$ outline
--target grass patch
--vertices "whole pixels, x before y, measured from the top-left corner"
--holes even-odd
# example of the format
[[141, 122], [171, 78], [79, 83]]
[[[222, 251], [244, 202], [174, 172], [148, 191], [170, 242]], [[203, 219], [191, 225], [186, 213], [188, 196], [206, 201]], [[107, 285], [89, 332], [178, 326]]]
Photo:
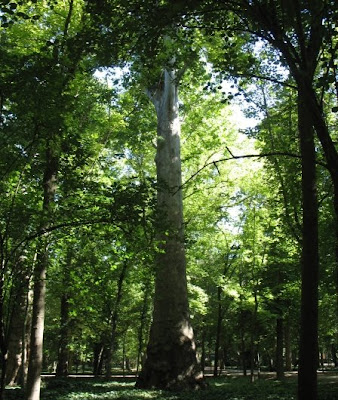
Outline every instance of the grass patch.
[[[261, 379], [251, 384], [247, 378], [240, 377], [236, 378], [224, 377], [208, 379], [209, 387], [201, 391], [179, 393], [162, 391], [148, 390], [138, 390], [134, 389], [135, 381], [121, 379], [108, 381], [90, 378], [78, 378], [58, 379], [52, 378], [45, 380], [41, 394], [41, 400], [296, 400], [297, 386], [296, 380], [294, 379], [283, 382], [272, 380]], [[335, 383], [329, 382], [320, 382], [319, 387], [319, 400], [338, 400], [338, 378]], [[6, 389], [6, 399], [11, 400], [23, 400], [23, 395], [20, 389]]]

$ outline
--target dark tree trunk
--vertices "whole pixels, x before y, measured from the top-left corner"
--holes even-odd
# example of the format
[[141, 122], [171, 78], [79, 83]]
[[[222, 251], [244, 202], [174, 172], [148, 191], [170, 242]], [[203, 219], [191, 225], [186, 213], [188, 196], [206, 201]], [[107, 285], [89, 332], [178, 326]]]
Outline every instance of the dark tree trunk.
[[202, 375], [198, 370], [193, 330], [190, 323], [187, 288], [183, 224], [183, 206], [181, 182], [180, 133], [180, 125], [178, 111], [178, 78], [174, 71], [165, 71], [162, 82], [150, 95], [156, 109], [158, 124], [158, 136], [156, 162], [158, 189], [157, 199], [159, 216], [158, 223], [158, 236], [160, 251], [157, 255], [155, 285], [153, 320], [151, 327], [146, 360], [142, 371], [137, 381], [137, 387], [142, 388], [181, 389], [195, 386], [201, 381]]
[[94, 344], [93, 359], [94, 357], [93, 366], [93, 373], [95, 377], [97, 377], [102, 374], [102, 370], [103, 362], [102, 364], [104, 350], [104, 346], [102, 342], [98, 343], [96, 343]]
[[255, 362], [257, 350], [256, 339], [257, 341], [257, 321], [258, 305], [257, 288], [255, 288], [254, 295], [255, 305], [254, 310], [252, 316], [251, 337], [250, 340], [250, 376], [251, 382], [254, 382], [255, 378], [254, 374], [255, 366]]
[[[25, 318], [23, 330], [23, 335], [22, 339], [23, 343], [22, 348], [22, 363], [21, 368], [19, 373], [18, 382], [21, 386], [24, 392], [25, 390], [27, 381], [28, 369], [28, 361], [30, 349], [31, 326], [32, 324], [32, 313], [33, 291], [29, 284], [27, 297], [27, 301], [25, 313]], [[35, 261], [35, 256], [34, 259]]]
[[303, 100], [304, 96], [300, 87], [298, 102], [298, 119], [302, 165], [302, 192], [303, 214], [303, 234], [302, 263], [301, 314], [300, 341], [298, 383], [298, 400], [317, 400], [317, 378], [318, 356], [318, 291], [319, 269], [318, 240], [318, 209], [316, 187], [316, 159], [313, 127]]
[[247, 363], [248, 365], [247, 358], [248, 353], [246, 350], [244, 332], [244, 325], [243, 310], [241, 310], [240, 313], [240, 328], [241, 344], [240, 349], [241, 347], [241, 362], [242, 366], [243, 376], [246, 376], [247, 374]]
[[337, 348], [338, 347], [334, 344], [332, 344], [331, 347], [332, 360], [334, 364], [335, 369], [338, 365]]
[[58, 356], [58, 361], [56, 371], [56, 377], [68, 377], [68, 368], [69, 348], [68, 350], [69, 340], [69, 297], [68, 293], [63, 293], [61, 298], [60, 321], [60, 342]]
[[137, 357], [136, 374], [138, 374], [140, 367], [142, 358], [142, 354], [144, 345], [144, 338], [143, 338], [145, 326], [146, 326], [146, 320], [149, 304], [148, 306], [149, 300], [150, 280], [147, 280], [144, 287], [144, 295], [141, 313], [140, 318], [140, 325], [138, 335], [138, 352]]
[[26, 268], [21, 260], [17, 266], [18, 272], [18, 282], [14, 285], [16, 286], [15, 291], [16, 293], [14, 303], [9, 330], [8, 341], [8, 355], [6, 373], [6, 385], [13, 385], [18, 383], [19, 372], [23, 362], [22, 358], [24, 342], [24, 335], [26, 316], [28, 296], [29, 286], [29, 278], [26, 273]]
[[282, 317], [277, 317], [276, 324], [276, 376], [277, 380], [283, 380], [284, 378], [284, 369], [283, 350], [283, 335], [284, 331], [283, 326], [283, 321]]
[[291, 371], [292, 369], [292, 353], [291, 340], [291, 336], [290, 317], [288, 316], [284, 327], [285, 347], [285, 370], [287, 371]]
[[114, 307], [111, 318], [111, 331], [110, 342], [106, 349], [106, 376], [107, 378], [111, 377], [112, 371], [112, 360], [113, 352], [115, 347], [116, 339], [116, 332], [118, 320], [118, 314], [120, 303], [122, 299], [122, 289], [126, 274], [128, 264], [127, 261], [124, 261], [122, 267], [118, 281], [117, 290]]
[[216, 378], [218, 375], [219, 360], [220, 342], [223, 315], [222, 308], [221, 300], [222, 290], [221, 286], [218, 286], [217, 289], [218, 312], [217, 319], [216, 338], [215, 345], [215, 349], [214, 354], [215, 352], [214, 369], [213, 374]]
[[8, 353], [6, 338], [5, 333], [5, 329], [4, 320], [5, 322], [4, 313], [4, 273], [2, 268], [0, 279], [0, 344], [1, 360], [0, 358], [1, 364], [1, 376], [0, 399], [2, 400], [5, 387], [5, 382], [7, 363], [7, 351]]
[[59, 346], [58, 359], [56, 371], [56, 376], [61, 377], [66, 377], [69, 372], [69, 340], [70, 336], [71, 322], [69, 313], [71, 293], [70, 290], [71, 284], [71, 275], [70, 273], [72, 265], [73, 252], [71, 246], [72, 245], [68, 245], [67, 253], [65, 263], [63, 267], [63, 292], [61, 296], [60, 309], [60, 339]]
[[202, 332], [201, 349], [201, 360], [200, 364], [202, 373], [204, 373], [205, 369], [205, 365], [206, 351], [205, 346], [206, 334], [206, 330], [204, 326], [202, 328]]

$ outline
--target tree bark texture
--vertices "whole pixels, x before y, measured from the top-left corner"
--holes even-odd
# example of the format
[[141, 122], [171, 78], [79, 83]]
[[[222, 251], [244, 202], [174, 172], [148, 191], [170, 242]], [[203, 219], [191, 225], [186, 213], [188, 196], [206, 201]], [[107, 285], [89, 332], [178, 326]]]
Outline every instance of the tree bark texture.
[[303, 232], [302, 267], [301, 274], [302, 278], [301, 299], [301, 316], [300, 339], [298, 383], [298, 400], [317, 400], [317, 378], [318, 356], [318, 291], [319, 269], [318, 240], [318, 209], [316, 187], [316, 159], [313, 128], [303, 98], [302, 93], [300, 93], [298, 99], [298, 119], [302, 165], [302, 192], [303, 214]]
[[188, 301], [186, 273], [186, 264], [184, 244], [183, 207], [181, 184], [180, 127], [178, 108], [178, 84], [175, 72], [165, 70], [160, 84], [150, 95], [156, 109], [158, 122], [157, 129], [158, 136], [156, 160], [158, 189], [157, 197], [158, 213], [158, 228], [159, 251], [157, 255], [153, 318], [145, 363], [137, 382], [137, 387], [142, 388], [179, 389], [194, 387], [202, 381], [202, 374], [197, 367], [196, 353], [193, 330], [190, 323]]
[[[41, 375], [43, 356], [43, 338], [45, 310], [46, 274], [48, 263], [48, 235], [41, 236], [38, 249], [36, 262], [33, 275], [34, 288], [31, 332], [30, 349], [27, 380], [26, 391], [26, 400], [40, 400]], [[46, 164], [43, 179], [43, 208], [41, 230], [47, 229], [49, 225], [51, 212], [51, 206], [53, 202], [56, 189], [56, 177], [58, 169], [58, 158], [54, 155], [49, 143], [47, 144], [46, 153]]]

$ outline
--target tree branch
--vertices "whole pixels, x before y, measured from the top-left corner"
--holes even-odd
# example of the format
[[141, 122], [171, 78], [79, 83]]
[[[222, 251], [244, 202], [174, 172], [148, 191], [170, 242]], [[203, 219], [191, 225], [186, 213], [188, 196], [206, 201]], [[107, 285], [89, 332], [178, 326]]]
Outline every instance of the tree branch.
[[[284, 152], [270, 152], [272, 153], [251, 154], [236, 156], [232, 154], [231, 157], [221, 159], [214, 161], [207, 162], [185, 181], [173, 194], [174, 195], [180, 190], [189, 182], [195, 178], [198, 174], [206, 168], [212, 165], [215, 166], [219, 163], [227, 161], [248, 158], [260, 158], [276, 156], [285, 156], [287, 157], [301, 159], [301, 155], [292, 153]], [[328, 167], [326, 163], [320, 161], [316, 161], [316, 164], [328, 169]]]

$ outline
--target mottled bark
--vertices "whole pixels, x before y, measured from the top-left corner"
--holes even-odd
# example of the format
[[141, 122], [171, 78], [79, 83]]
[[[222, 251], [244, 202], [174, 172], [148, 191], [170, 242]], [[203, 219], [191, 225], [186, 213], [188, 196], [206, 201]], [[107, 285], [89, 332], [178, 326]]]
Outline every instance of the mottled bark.
[[316, 186], [316, 159], [313, 127], [308, 115], [308, 111], [303, 100], [303, 96], [300, 92], [298, 99], [298, 118], [300, 145], [302, 160], [302, 193], [303, 215], [303, 234], [302, 263], [301, 314], [300, 340], [298, 383], [298, 400], [317, 400], [317, 378], [318, 356], [318, 292], [319, 270], [318, 239], [318, 210]]
[[137, 388], [147, 388], [177, 389], [195, 387], [200, 381], [202, 376], [197, 367], [196, 353], [193, 330], [190, 322], [187, 290], [183, 219], [183, 206], [181, 184], [180, 133], [180, 125], [178, 111], [178, 86], [177, 77], [174, 71], [165, 71], [160, 84], [150, 95], [156, 109], [158, 125], [158, 136], [156, 160], [158, 188], [157, 198], [158, 210], [158, 222], [157, 226], [160, 251], [157, 255], [155, 285], [153, 320], [152, 322], [146, 360], [142, 371], [137, 381]]

